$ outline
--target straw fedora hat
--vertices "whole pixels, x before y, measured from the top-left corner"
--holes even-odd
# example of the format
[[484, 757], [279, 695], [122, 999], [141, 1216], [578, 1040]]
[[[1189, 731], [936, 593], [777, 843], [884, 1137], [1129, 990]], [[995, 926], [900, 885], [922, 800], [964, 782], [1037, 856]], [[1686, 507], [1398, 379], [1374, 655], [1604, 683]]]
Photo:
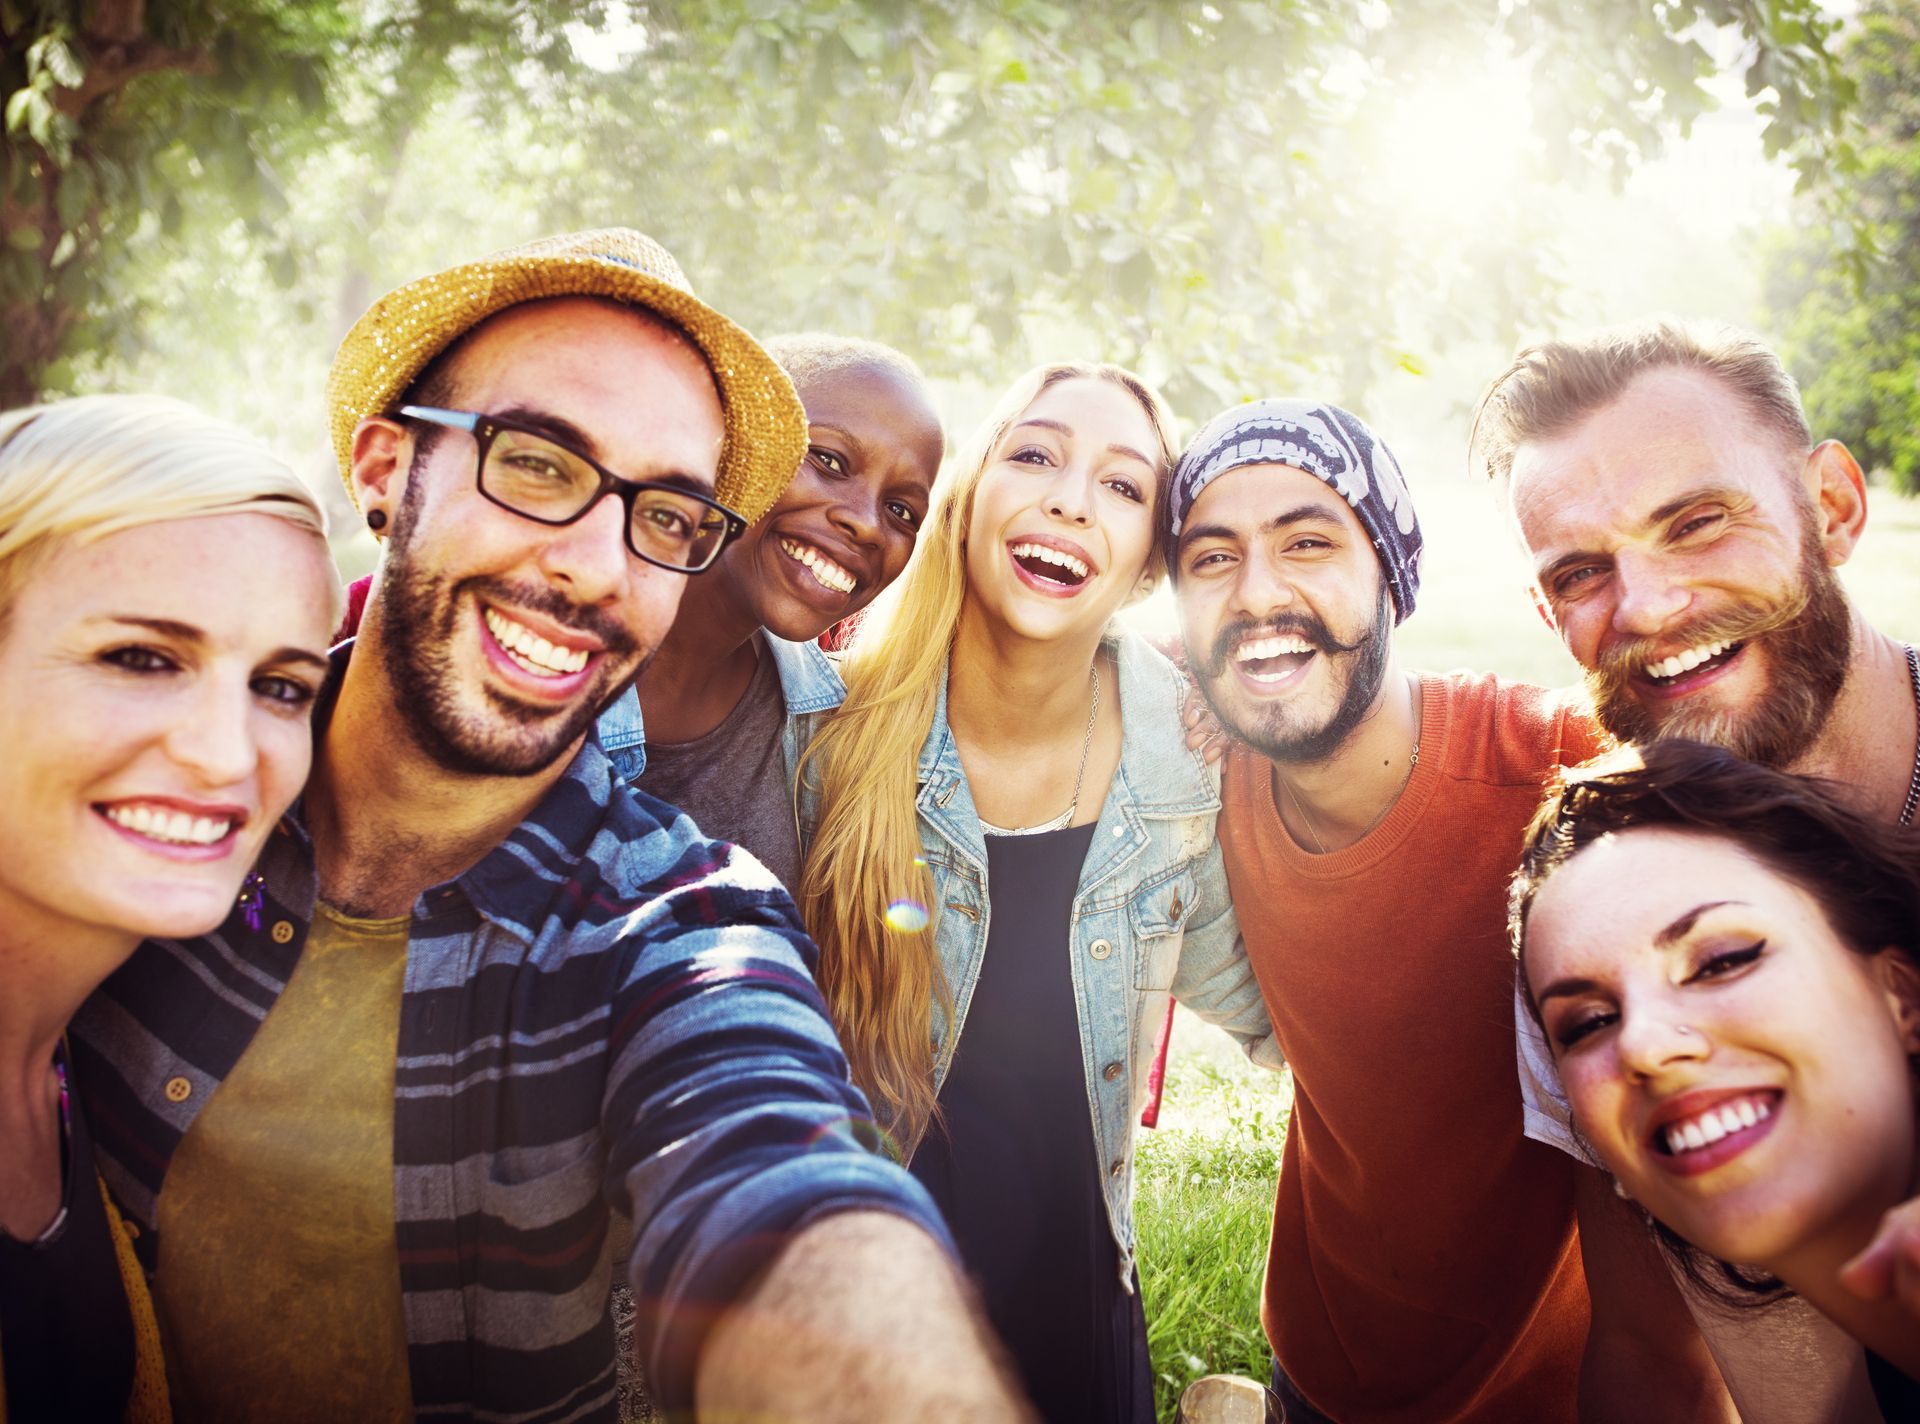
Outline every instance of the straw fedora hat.
[[562, 296], [601, 296], [641, 306], [673, 323], [701, 350], [712, 372], [724, 411], [725, 434], [715, 497], [751, 523], [771, 507], [794, 476], [806, 451], [807, 419], [789, 377], [746, 331], [697, 299], [675, 259], [654, 240], [632, 229], [610, 228], [542, 239], [413, 281], [379, 299], [352, 327], [335, 355], [326, 386], [331, 442], [350, 497], [352, 433], [362, 419], [388, 411], [431, 361], [479, 322], [518, 303]]

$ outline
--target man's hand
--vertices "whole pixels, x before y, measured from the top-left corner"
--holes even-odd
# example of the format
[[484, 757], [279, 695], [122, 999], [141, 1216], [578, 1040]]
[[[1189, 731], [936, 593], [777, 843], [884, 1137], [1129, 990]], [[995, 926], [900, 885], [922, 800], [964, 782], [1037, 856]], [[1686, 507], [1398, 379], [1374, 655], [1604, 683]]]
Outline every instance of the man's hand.
[[1894, 1300], [1913, 1315], [1920, 1316], [1920, 1198], [1912, 1199], [1886, 1213], [1872, 1242], [1841, 1269], [1840, 1281], [1848, 1289], [1866, 1300]]
[[1217, 764], [1223, 757], [1228, 744], [1228, 738], [1197, 688], [1190, 687], [1183, 705], [1182, 718], [1185, 729], [1185, 743], [1190, 749], [1199, 751], [1207, 764]]
[[867, 1421], [1032, 1421], [1036, 1418], [1021, 1397], [998, 1345], [951, 1259], [929, 1234], [903, 1218], [869, 1210], [828, 1216], [805, 1229], [787, 1246], [749, 1292], [717, 1322], [700, 1357], [697, 1380], [698, 1418], [720, 1424], [746, 1420]]

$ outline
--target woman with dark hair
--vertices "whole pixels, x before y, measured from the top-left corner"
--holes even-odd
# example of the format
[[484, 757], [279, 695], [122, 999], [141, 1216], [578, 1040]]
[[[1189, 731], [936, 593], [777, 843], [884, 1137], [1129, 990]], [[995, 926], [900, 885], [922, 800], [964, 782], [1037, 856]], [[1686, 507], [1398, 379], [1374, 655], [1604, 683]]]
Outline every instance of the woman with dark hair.
[[1920, 1258], [1909, 1230], [1920, 1170], [1920, 835], [1854, 815], [1815, 781], [1756, 766], [1717, 748], [1677, 740], [1616, 753], [1564, 774], [1530, 829], [1513, 892], [1511, 924], [1528, 1001], [1548, 1040], [1578, 1128], [1625, 1194], [1645, 1208], [1686, 1271], [1728, 1299], [1765, 1300], [1791, 1288], [1865, 1345], [1875, 1393], [1888, 1419], [1920, 1418]]
[[858, 614], [903, 571], [915, 547], [944, 451], [944, 437], [923, 378], [908, 357], [876, 342], [811, 333], [772, 339], [765, 346], [791, 377], [809, 418], [808, 448], [798, 471], [776, 505], [729, 546], [712, 569], [688, 582], [673, 628], [631, 690], [602, 715], [598, 731], [619, 775], [690, 815], [706, 834], [744, 846], [797, 895], [802, 860], [792, 799], [803, 718], [838, 706], [846, 689], [817, 639]]

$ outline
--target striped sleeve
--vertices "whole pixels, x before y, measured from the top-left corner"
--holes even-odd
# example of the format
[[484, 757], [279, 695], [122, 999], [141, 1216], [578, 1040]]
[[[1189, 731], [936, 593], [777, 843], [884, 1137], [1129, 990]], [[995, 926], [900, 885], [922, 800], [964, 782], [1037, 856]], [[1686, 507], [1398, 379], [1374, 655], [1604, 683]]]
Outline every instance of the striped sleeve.
[[610, 1194], [630, 1204], [636, 1237], [629, 1280], [638, 1306], [637, 1337], [662, 1404], [670, 1411], [690, 1406], [699, 1351], [718, 1313], [739, 1296], [797, 1232], [828, 1213], [877, 1209], [912, 1219], [952, 1250], [945, 1226], [921, 1185], [882, 1153], [867, 1103], [852, 1081], [812, 973], [816, 954], [785, 891], [750, 855], [732, 846], [696, 839], [678, 850], [665, 874], [643, 890], [626, 938], [632, 961], [613, 1003], [604, 1116]]

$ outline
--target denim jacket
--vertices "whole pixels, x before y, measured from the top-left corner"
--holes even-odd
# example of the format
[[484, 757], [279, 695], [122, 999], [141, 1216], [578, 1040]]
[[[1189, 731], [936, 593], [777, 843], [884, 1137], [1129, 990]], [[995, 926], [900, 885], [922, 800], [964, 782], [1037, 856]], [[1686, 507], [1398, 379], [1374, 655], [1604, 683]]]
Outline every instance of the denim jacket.
[[[1108, 643], [1117, 655], [1123, 724], [1122, 751], [1073, 900], [1068, 934], [1087, 1094], [1122, 1283], [1130, 1289], [1133, 1262], [1132, 1171], [1133, 1134], [1148, 1093], [1147, 1078], [1170, 995], [1234, 1036], [1254, 1061], [1275, 1070], [1284, 1065], [1255, 979], [1239, 939], [1214, 826], [1220, 802], [1217, 773], [1185, 745], [1180, 713], [1186, 685], [1175, 668], [1136, 634], [1123, 633]], [[934, 935], [961, 1031], [981, 968], [989, 926], [986, 846], [948, 718], [944, 673], [933, 725], [919, 756], [917, 802], [923, 845], [935, 881]], [[939, 1081], [945, 1080], [948, 1029], [936, 1007], [934, 1028]]]
[[[845, 687], [829, 656], [814, 642], [799, 643], [780, 639], [764, 632], [758, 635], [773, 658], [789, 714], [781, 738], [788, 782], [791, 786], [802, 746], [802, 721], [807, 715], [838, 707], [845, 697]], [[630, 685], [600, 717], [597, 726], [601, 743], [622, 782], [632, 783], [645, 771], [646, 755], [643, 716], [636, 688]]]

